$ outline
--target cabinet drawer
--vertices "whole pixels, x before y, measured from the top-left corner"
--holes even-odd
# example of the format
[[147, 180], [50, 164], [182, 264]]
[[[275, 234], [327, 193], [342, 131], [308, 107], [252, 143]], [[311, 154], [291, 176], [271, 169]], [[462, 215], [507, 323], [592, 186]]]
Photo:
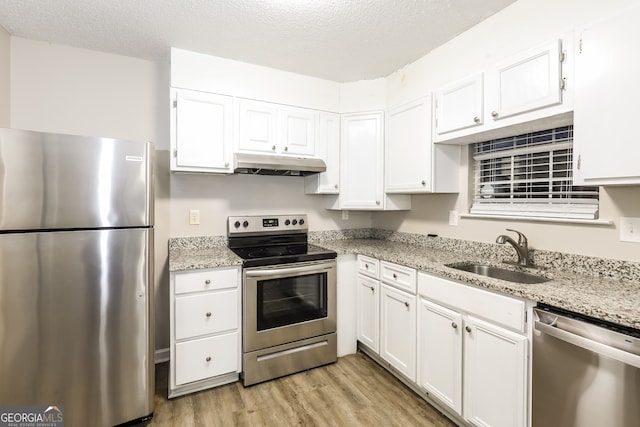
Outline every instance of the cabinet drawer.
[[238, 289], [232, 289], [223, 291], [177, 297], [175, 301], [175, 336], [177, 340], [208, 334], [238, 329]]
[[484, 318], [492, 322], [520, 332], [525, 332], [525, 305], [524, 301], [513, 298], [434, 276], [423, 273], [418, 273], [418, 293], [431, 300], [436, 301], [472, 315]]
[[369, 257], [361, 255], [358, 255], [358, 272], [361, 274], [378, 279], [379, 277], [379, 260]]
[[415, 295], [416, 293], [416, 270], [408, 267], [402, 266], [388, 262], [382, 261], [380, 265], [380, 272], [381, 280], [385, 283], [393, 286], [397, 288], [411, 293]]
[[238, 286], [239, 278], [239, 268], [231, 268], [229, 269], [213, 269], [193, 271], [187, 272], [175, 273], [175, 294], [180, 294], [192, 292], [230, 288], [234, 288]]
[[238, 371], [239, 356], [238, 352], [239, 347], [238, 334], [237, 332], [227, 334], [188, 341], [176, 344], [175, 361], [175, 379], [176, 385], [180, 385], [224, 374], [231, 373]]

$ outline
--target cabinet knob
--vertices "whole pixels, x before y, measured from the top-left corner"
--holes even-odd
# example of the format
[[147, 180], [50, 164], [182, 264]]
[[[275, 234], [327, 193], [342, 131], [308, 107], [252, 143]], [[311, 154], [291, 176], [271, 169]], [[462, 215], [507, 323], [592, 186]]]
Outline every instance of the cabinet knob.
[[499, 115], [497, 111], [492, 111], [491, 115], [495, 118], [499, 116], [497, 115]]
[[335, 184], [334, 187], [336, 189], [338, 189], [338, 184]]
[[274, 144], [272, 147], [272, 151], [275, 151], [276, 150], [276, 146]]
[[426, 186], [426, 181], [424, 180], [422, 180], [421, 183], [422, 186]]
[[380, 205], [380, 201], [376, 201], [376, 205]]
[[452, 328], [457, 329], [458, 327], [458, 326], [456, 322], [452, 322], [451, 324]]
[[465, 329], [468, 333], [471, 333], [471, 328], [470, 326], [466, 326]]
[[212, 314], [211, 312], [207, 312], [206, 315], [207, 318], [209, 318], [213, 315]]
[[284, 151], [288, 151], [288, 146], [285, 146]]
[[395, 273], [393, 273], [393, 278], [396, 279], [397, 279], [397, 274]]
[[209, 362], [213, 359], [209, 356], [207, 356], [205, 360], [207, 362]]
[[365, 269], [368, 269], [369, 268], [368, 264], [365, 264]]
[[409, 306], [410, 306], [408, 302], [405, 302], [405, 307], [409, 308]]
[[205, 281], [205, 285], [209, 285], [211, 283], [210, 279], [206, 279]]
[[227, 168], [229, 167], [229, 163], [227, 162], [225, 162], [224, 167]]
[[477, 116], [475, 116], [473, 120], [474, 120], [475, 123], [479, 123], [480, 122], [480, 118]]
[[372, 285], [370, 288], [372, 292], [375, 292], [375, 289]]

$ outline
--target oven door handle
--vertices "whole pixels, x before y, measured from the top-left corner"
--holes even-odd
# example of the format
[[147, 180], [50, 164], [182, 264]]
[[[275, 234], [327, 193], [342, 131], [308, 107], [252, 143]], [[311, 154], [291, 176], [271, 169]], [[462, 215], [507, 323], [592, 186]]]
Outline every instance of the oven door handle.
[[321, 272], [328, 271], [335, 266], [330, 266], [324, 267], [316, 265], [309, 265], [307, 266], [303, 266], [284, 268], [264, 269], [260, 269], [256, 270], [250, 269], [244, 270], [247, 277], [267, 276], [274, 275], [291, 275], [301, 273], [316, 272], [320, 273]]

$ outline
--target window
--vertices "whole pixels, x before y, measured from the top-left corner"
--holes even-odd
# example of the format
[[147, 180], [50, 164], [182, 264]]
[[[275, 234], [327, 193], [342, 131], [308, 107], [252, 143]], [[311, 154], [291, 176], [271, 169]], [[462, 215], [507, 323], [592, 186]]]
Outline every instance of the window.
[[471, 209], [471, 214], [580, 219], [596, 219], [598, 215], [598, 187], [590, 186], [574, 186], [572, 178], [572, 164], [573, 126], [563, 127], [477, 143], [472, 146], [474, 180], [473, 203]]

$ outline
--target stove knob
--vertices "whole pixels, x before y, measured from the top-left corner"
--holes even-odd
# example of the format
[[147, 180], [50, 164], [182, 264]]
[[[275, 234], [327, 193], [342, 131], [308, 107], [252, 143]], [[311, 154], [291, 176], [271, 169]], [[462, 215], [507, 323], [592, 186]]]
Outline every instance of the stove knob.
[[234, 226], [235, 228], [239, 228], [241, 224], [240, 221], [235, 221]]
[[303, 225], [305, 223], [304, 219], [300, 219], [299, 222], [300, 225]]
[[295, 226], [296, 225], [298, 221], [295, 219], [293, 219], [292, 224]]
[[242, 225], [244, 225], [242, 226], [246, 228], [247, 226], [248, 228], [249, 222], [245, 220]]
[[290, 225], [291, 221], [288, 219], [285, 220], [285, 224], [286, 226]]

